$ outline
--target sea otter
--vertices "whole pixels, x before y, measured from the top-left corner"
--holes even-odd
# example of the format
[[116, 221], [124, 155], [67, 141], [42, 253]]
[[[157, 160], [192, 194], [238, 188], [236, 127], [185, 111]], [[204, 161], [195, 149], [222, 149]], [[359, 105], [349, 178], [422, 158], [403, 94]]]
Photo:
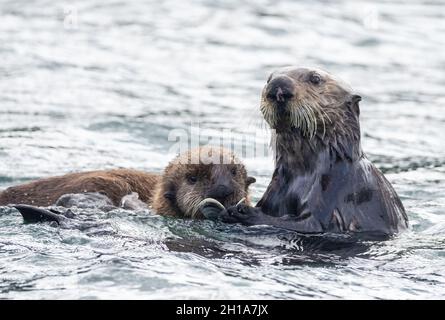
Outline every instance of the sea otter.
[[327, 72], [310, 68], [286, 67], [273, 72], [270, 76], [262, 92], [260, 109], [265, 120], [273, 130], [272, 143], [274, 147], [275, 167], [272, 179], [264, 195], [254, 208], [244, 203], [222, 211], [220, 218], [227, 222], [234, 223], [238, 222], [248, 225], [264, 224], [281, 227], [303, 233], [335, 233], [366, 234], [386, 237], [408, 228], [408, 219], [403, 206], [392, 186], [379, 170], [368, 160], [362, 150], [360, 141], [359, 108], [360, 96], [354, 93], [350, 87]]
[[[0, 193], [0, 206], [14, 204], [22, 214], [26, 211], [30, 221], [36, 221], [32, 216], [34, 211], [39, 205], [44, 207], [53, 205], [69, 207], [79, 203], [87, 207], [107, 207], [126, 206], [125, 201], [134, 201], [134, 194], [140, 203], [153, 208], [157, 214], [189, 218], [203, 218], [201, 202], [207, 198], [212, 198], [226, 207], [234, 205], [244, 197], [249, 204], [248, 190], [249, 185], [255, 182], [255, 178], [247, 176], [246, 169], [239, 159], [231, 152], [223, 148], [206, 146], [194, 149], [176, 157], [165, 169], [162, 174], [148, 173], [136, 170], [122, 169], [76, 173], [43, 179], [17, 186], [11, 187]], [[41, 209], [36, 211], [39, 218], [45, 210]], [[54, 220], [49, 213], [47, 219], [42, 216], [42, 220]]]
[[243, 198], [245, 202], [250, 203], [248, 187], [257, 180], [253, 177], [248, 176], [245, 167], [234, 153], [223, 148], [202, 147], [198, 149], [186, 152], [175, 159], [166, 167], [155, 189], [151, 203], [153, 210], [157, 213], [163, 215], [170, 215], [183, 217], [202, 218], [203, 216], [201, 203], [208, 198], [216, 200], [225, 207], [230, 207], [237, 203]]

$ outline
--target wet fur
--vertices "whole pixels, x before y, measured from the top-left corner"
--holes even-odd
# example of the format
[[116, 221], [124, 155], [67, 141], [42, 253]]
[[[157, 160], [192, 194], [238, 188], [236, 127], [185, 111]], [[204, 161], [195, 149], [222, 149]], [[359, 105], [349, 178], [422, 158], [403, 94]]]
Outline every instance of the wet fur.
[[285, 217], [282, 224], [297, 231], [313, 233], [324, 232], [369, 232], [387, 235], [393, 234], [407, 227], [407, 219], [403, 206], [393, 188], [380, 171], [361, 153], [354, 152], [345, 141], [325, 147], [310, 145], [289, 137], [281, 136], [277, 140], [286, 139], [286, 151], [292, 143], [302, 151], [299, 157], [293, 159], [278, 145], [277, 162], [272, 181], [264, 195], [257, 205], [267, 215], [278, 217]]
[[42, 179], [25, 184], [11, 187], [0, 193], [0, 205], [17, 204], [27, 204], [37, 206], [52, 206], [62, 195], [73, 193], [80, 193], [95, 192], [104, 194], [112, 201], [115, 206], [119, 206], [121, 198], [133, 192], [138, 192], [141, 201], [148, 202], [151, 198], [154, 191], [154, 187], [160, 178], [160, 174], [150, 173], [128, 169], [117, 169], [116, 170], [81, 172], [83, 173], [75, 173]]
[[[402, 204], [393, 188], [383, 175], [365, 156], [360, 145], [359, 106], [360, 97], [354, 94], [349, 87], [325, 72], [301, 68], [290, 67], [279, 70], [271, 76], [269, 81], [277, 77], [292, 80], [294, 98], [288, 102], [288, 113], [278, 114], [275, 105], [268, 100], [267, 95], [269, 88], [267, 83], [262, 95], [261, 110], [265, 119], [275, 131], [272, 143], [275, 148], [275, 168], [272, 180], [262, 198], [255, 208], [244, 206], [229, 209], [225, 220], [229, 222], [241, 222], [247, 224], [269, 224], [304, 233], [338, 232], [371, 233], [383, 235], [391, 235], [408, 227], [408, 220]], [[307, 80], [313, 72], [319, 72], [323, 81], [318, 85], [312, 85]]]
[[[214, 149], [202, 147], [200, 150], [200, 154], [190, 151], [179, 157], [167, 166], [162, 175], [163, 178], [155, 192], [152, 205], [154, 210], [159, 214], [166, 215], [174, 215], [183, 217], [202, 218], [202, 216], [198, 209], [198, 204], [207, 197], [209, 186], [216, 181], [223, 179], [232, 184], [235, 190], [232, 196], [227, 199], [222, 204], [227, 207], [236, 204], [241, 198], [246, 197], [248, 203], [250, 203], [248, 191], [248, 186], [256, 180], [252, 177], [248, 177], [244, 165], [236, 158], [234, 154], [224, 149]], [[211, 157], [216, 155], [213, 161], [216, 163], [225, 163], [223, 164], [205, 164], [203, 160], [210, 152]], [[196, 176], [198, 180], [197, 184], [191, 185], [186, 179], [191, 175]], [[231, 168], [236, 168], [236, 176], [232, 176]]]
[[[123, 169], [77, 173], [43, 179], [17, 186], [11, 187], [0, 193], [0, 205], [21, 204], [45, 207], [54, 205], [61, 196], [68, 194], [91, 193], [100, 193], [108, 197], [112, 202], [114, 206], [120, 206], [122, 198], [132, 193], [137, 193], [141, 201], [149, 205], [160, 215], [195, 218], [202, 218], [198, 204], [207, 197], [213, 183], [226, 183], [232, 186], [234, 190], [233, 194], [222, 202], [228, 207], [237, 203], [244, 196], [249, 204], [248, 186], [256, 180], [252, 177], [248, 177], [244, 165], [231, 152], [222, 148], [202, 147], [188, 152], [172, 160], [162, 174], [150, 173], [135, 170]], [[198, 182], [192, 186], [188, 181], [188, 177], [192, 175], [198, 177]], [[206, 158], [209, 154], [217, 157], [210, 160]], [[236, 176], [230, 171], [236, 167]]]

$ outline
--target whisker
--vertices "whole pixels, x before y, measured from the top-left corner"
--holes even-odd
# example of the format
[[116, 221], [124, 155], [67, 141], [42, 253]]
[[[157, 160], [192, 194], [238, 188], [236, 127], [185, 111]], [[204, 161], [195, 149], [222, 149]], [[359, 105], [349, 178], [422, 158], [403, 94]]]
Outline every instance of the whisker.
[[311, 120], [309, 116], [308, 112], [305, 106], [306, 105], [302, 105], [302, 112], [304, 116], [305, 120], [305, 135], [308, 136], [309, 136], [312, 126]]
[[305, 106], [308, 111], [309, 114], [311, 118], [311, 123], [312, 127], [310, 138], [312, 139], [315, 135], [317, 131], [318, 127], [317, 118], [314, 111], [314, 110], [315, 109], [308, 104]]

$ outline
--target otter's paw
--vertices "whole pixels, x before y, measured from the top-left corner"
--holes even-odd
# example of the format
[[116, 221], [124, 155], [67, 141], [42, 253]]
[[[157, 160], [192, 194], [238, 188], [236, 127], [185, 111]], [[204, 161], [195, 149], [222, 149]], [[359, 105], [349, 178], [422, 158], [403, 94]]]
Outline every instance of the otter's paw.
[[257, 208], [251, 207], [244, 204], [238, 204], [237, 206], [233, 206], [228, 208], [228, 209], [223, 211], [220, 215], [220, 220], [227, 223], [240, 223], [246, 225], [251, 225], [256, 224], [259, 216]]

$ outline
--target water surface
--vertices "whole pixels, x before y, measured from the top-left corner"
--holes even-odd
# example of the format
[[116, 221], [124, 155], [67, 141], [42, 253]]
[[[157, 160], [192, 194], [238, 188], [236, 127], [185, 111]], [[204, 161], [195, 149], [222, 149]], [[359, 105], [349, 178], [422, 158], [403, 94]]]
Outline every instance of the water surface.
[[[171, 129], [188, 129], [192, 121], [218, 134], [228, 128], [241, 140], [245, 127], [261, 127], [258, 115], [259, 94], [269, 72], [278, 67], [291, 64], [321, 67], [349, 82], [363, 97], [361, 112], [363, 147], [368, 156], [385, 174], [400, 195], [410, 217], [411, 229], [393, 240], [367, 244], [363, 250], [311, 251], [288, 234], [265, 228], [230, 226], [207, 221], [183, 221], [159, 217], [149, 213], [138, 215], [117, 211], [101, 216], [102, 225], [82, 230], [58, 228], [49, 224], [24, 224], [19, 214], [12, 209], [0, 208], [0, 298], [48, 299], [53, 298], [162, 298], [250, 299], [275, 298], [293, 299], [312, 298], [445, 298], [445, 93], [445, 3], [441, 1], [339, 1], [334, 5], [324, 1], [90, 1], [0, 0], [0, 20], [0, 189], [36, 178], [82, 170], [128, 167], [150, 171], [160, 171], [172, 157], [168, 135]], [[259, 159], [245, 158], [249, 172], [258, 178], [252, 190], [255, 201], [261, 197], [271, 177], [273, 164], [271, 156]]]

